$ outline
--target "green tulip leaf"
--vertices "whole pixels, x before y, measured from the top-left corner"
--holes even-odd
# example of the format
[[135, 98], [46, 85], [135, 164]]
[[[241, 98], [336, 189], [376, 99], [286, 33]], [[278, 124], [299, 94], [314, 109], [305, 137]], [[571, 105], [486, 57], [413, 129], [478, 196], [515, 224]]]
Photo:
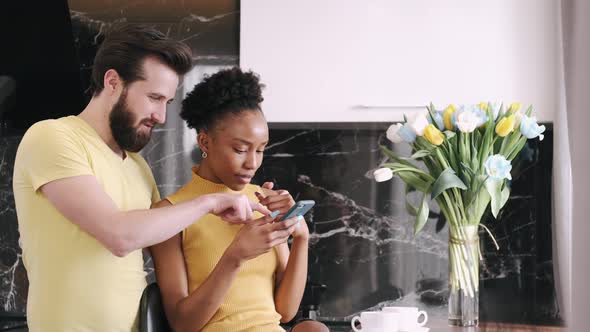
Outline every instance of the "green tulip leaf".
[[420, 150], [416, 152], [413, 155], [408, 158], [401, 158], [404, 159], [410, 159], [415, 160], [427, 156], [431, 155], [431, 152], [427, 150]]
[[509, 195], [509, 190], [507, 186], [502, 190], [502, 185], [503, 181], [494, 180], [489, 178], [485, 183], [485, 187], [491, 198], [491, 210], [494, 217], [497, 218], [500, 210], [505, 204], [507, 202]]
[[445, 190], [451, 188], [459, 188], [464, 190], [468, 188], [466, 186], [460, 178], [456, 176], [455, 172], [450, 168], [446, 168], [439, 176], [437, 180], [434, 183], [432, 189], [431, 199], [435, 199], [437, 197]]
[[425, 225], [428, 219], [429, 213], [428, 199], [428, 195], [424, 192], [421, 205], [417, 213], [417, 215], [415, 225], [415, 229], [414, 233], [415, 235], [419, 233]]

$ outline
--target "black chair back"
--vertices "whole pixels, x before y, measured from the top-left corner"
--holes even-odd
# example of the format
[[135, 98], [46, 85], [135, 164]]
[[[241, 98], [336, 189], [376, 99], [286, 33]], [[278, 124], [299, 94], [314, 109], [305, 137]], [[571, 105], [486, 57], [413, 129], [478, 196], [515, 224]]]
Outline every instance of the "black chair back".
[[152, 283], [147, 286], [143, 292], [140, 302], [139, 323], [139, 332], [172, 332], [167, 319], [163, 306], [161, 294], [157, 283]]

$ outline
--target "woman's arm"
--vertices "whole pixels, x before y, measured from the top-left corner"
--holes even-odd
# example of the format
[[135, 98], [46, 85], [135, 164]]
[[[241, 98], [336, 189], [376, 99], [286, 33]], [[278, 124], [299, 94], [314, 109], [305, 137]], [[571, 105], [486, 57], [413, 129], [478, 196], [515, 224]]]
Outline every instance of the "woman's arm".
[[[208, 323], [218, 309], [238, 272], [241, 265], [247, 260], [255, 257], [286, 241], [297, 223], [296, 219], [289, 220], [284, 223], [271, 223], [272, 218], [264, 217], [243, 226], [232, 243], [226, 250], [218, 263], [206, 280], [195, 291], [190, 294], [188, 292], [187, 269], [182, 251], [181, 238], [179, 234], [164, 242], [150, 247], [155, 267], [157, 280], [162, 294], [165, 311], [171, 325], [175, 331], [199, 331]], [[157, 208], [172, 205], [167, 200], [158, 203], [153, 206]]]
[[[289, 247], [286, 243], [277, 247], [278, 264], [275, 272], [275, 276], [277, 287], [275, 291], [275, 308], [281, 316], [281, 322], [286, 323], [293, 319], [297, 313], [305, 287], [307, 280], [307, 261], [309, 242], [309, 230], [302, 216], [298, 226], [293, 233], [293, 243], [291, 247], [291, 251], [289, 254]], [[272, 211], [278, 210], [282, 212], [279, 216], [284, 215], [296, 202], [287, 190], [272, 190], [275, 185], [271, 182], [267, 182], [262, 185], [262, 193], [255, 193], [260, 203]]]
[[281, 322], [284, 323], [289, 322], [296, 314], [300, 304], [305, 288], [307, 277], [309, 231], [305, 222], [302, 217], [298, 227], [293, 234], [293, 240], [290, 253], [286, 243], [277, 247], [279, 262], [276, 273], [277, 283], [278, 287], [275, 293], [275, 307], [278, 313], [282, 315]]
[[[205, 282], [194, 292], [189, 297], [188, 290], [187, 270], [182, 249], [180, 233], [166, 241], [149, 248], [154, 261], [157, 280], [162, 294], [165, 311], [171, 326], [176, 331], [199, 331], [211, 318], [222, 303], [223, 297], [229, 288], [239, 269], [239, 262], [229, 255], [223, 255], [220, 261]], [[171, 203], [165, 200], [154, 205], [155, 209], [171, 205]]]
[[[281, 316], [281, 322], [286, 323], [293, 319], [297, 312], [304, 292], [307, 278], [309, 232], [305, 219], [301, 218], [298, 226], [293, 234], [293, 240], [291, 251], [286, 243], [277, 247], [278, 264], [275, 274], [277, 288], [275, 292], [275, 308]], [[292, 207], [295, 203], [293, 198], [287, 190], [273, 190], [274, 184], [270, 182], [265, 182], [262, 187], [262, 193], [256, 193], [260, 203], [272, 211], [279, 210], [281, 212], [280, 216], [284, 215], [288, 209]]]

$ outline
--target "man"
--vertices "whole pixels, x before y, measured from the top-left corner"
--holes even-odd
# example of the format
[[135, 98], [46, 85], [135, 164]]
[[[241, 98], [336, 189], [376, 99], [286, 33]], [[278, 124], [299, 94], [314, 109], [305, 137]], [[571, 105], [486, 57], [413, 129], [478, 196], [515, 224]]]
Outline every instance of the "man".
[[136, 329], [139, 300], [146, 284], [141, 249], [168, 239], [207, 213], [214, 213], [229, 222], [243, 222], [253, 218], [252, 209], [268, 215], [267, 209], [243, 196], [224, 194], [210, 195], [168, 208], [149, 210], [150, 205], [160, 199], [153, 176], [147, 164], [137, 152], [148, 143], [154, 126], [165, 122], [167, 104], [173, 99], [181, 76], [191, 69], [191, 51], [185, 44], [170, 40], [155, 30], [140, 26], [124, 26], [113, 30], [106, 38], [96, 55], [92, 76], [93, 98], [80, 115], [39, 122], [27, 131], [18, 149], [15, 166], [13, 183], [24, 261], [30, 283], [27, 306], [29, 331], [131, 331]]

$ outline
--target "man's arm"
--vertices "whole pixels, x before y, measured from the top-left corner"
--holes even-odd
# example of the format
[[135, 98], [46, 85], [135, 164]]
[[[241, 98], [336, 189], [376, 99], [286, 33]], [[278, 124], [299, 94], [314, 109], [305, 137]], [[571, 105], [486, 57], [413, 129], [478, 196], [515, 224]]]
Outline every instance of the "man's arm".
[[252, 209], [268, 215], [269, 211], [258, 203], [250, 202], [245, 195], [214, 194], [202, 196], [193, 200], [172, 206], [151, 210], [120, 211], [114, 202], [104, 191], [94, 176], [88, 175], [82, 175], [52, 181], [43, 185], [39, 189], [47, 198], [65, 217], [98, 240], [115, 255], [121, 257], [137, 249], [144, 248], [168, 239], [208, 213], [213, 213], [232, 222], [242, 222], [253, 218]]

